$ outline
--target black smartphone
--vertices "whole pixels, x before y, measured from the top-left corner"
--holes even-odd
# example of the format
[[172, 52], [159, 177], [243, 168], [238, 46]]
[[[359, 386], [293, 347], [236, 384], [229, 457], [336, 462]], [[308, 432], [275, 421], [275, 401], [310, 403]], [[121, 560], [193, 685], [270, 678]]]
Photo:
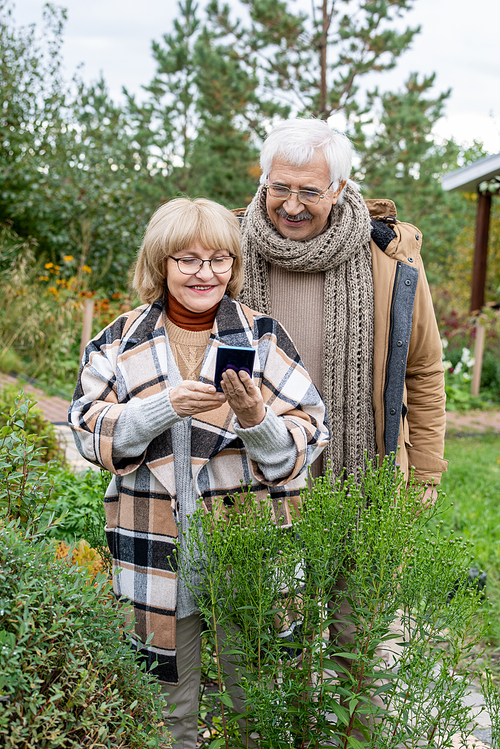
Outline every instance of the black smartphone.
[[232, 369], [237, 372], [242, 371], [246, 371], [252, 378], [253, 374], [253, 367], [255, 355], [255, 349], [250, 347], [220, 346], [217, 350], [217, 354], [214, 381], [217, 391], [222, 392], [221, 381], [223, 373], [228, 369]]

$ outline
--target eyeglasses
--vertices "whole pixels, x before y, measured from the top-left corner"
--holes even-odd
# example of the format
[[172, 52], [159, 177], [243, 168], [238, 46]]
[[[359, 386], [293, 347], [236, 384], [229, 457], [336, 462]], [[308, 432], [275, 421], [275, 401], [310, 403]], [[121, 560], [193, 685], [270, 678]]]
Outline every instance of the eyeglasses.
[[235, 257], [234, 255], [229, 255], [212, 258], [208, 260], [207, 259], [203, 260], [199, 258], [190, 257], [178, 258], [170, 257], [169, 259], [174, 260], [177, 264], [179, 271], [185, 275], [194, 275], [202, 268], [204, 263], [208, 263], [211, 269], [214, 274], [223, 274], [227, 272], [232, 268]]
[[285, 201], [293, 194], [297, 194], [299, 201], [304, 204], [318, 204], [320, 200], [324, 198], [329, 189], [333, 184], [333, 180], [323, 193], [311, 190], [304, 190], [294, 191], [287, 187], [279, 184], [271, 184], [266, 186], [266, 188], [272, 197]]

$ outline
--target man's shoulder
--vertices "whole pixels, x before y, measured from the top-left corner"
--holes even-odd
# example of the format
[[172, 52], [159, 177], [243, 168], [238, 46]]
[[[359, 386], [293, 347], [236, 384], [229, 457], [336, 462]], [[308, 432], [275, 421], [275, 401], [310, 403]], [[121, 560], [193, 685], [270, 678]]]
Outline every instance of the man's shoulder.
[[366, 199], [366, 204], [370, 215], [371, 225], [371, 239], [378, 249], [395, 259], [406, 261], [420, 255], [422, 236], [420, 230], [414, 225], [397, 220], [397, 211], [395, 203], [389, 199]]
[[246, 207], [244, 208], [240, 208], [232, 209], [231, 212], [232, 213], [237, 217], [241, 225], [247, 209]]

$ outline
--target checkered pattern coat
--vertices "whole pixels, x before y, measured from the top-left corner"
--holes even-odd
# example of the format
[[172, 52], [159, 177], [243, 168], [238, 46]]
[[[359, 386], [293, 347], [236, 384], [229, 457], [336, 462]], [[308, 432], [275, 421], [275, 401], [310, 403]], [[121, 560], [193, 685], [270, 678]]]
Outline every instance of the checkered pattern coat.
[[[84, 457], [114, 473], [105, 498], [108, 541], [118, 573], [114, 575], [114, 588], [117, 595], [130, 601], [134, 608], [136, 645], [160, 679], [172, 683], [178, 681], [175, 657], [176, 573], [175, 540], [177, 536], [173, 444], [170, 428], [152, 440], [144, 454], [131, 459], [113, 459], [113, 435], [116, 423], [126, 404], [132, 397], [145, 398], [169, 387], [166, 338], [162, 305], [158, 302], [123, 315], [113, 322], [87, 345], [69, 415], [77, 446]], [[254, 382], [260, 387], [264, 402], [283, 419], [297, 446], [297, 460], [289, 476], [267, 484], [257, 464], [249, 460], [242, 441], [231, 428], [233, 413], [227, 402], [215, 410], [192, 417], [191, 465], [195, 489], [209, 512], [216, 498], [230, 496], [250, 486], [259, 498], [269, 496], [277, 523], [290, 523], [290, 506], [297, 506], [306, 480], [307, 466], [318, 456], [328, 440], [325, 405], [309, 377], [291, 340], [279, 323], [225, 296], [219, 306], [200, 374], [200, 381], [213, 384], [217, 348], [221, 345], [251, 346], [255, 348]], [[148, 646], [143, 645], [152, 633]]]

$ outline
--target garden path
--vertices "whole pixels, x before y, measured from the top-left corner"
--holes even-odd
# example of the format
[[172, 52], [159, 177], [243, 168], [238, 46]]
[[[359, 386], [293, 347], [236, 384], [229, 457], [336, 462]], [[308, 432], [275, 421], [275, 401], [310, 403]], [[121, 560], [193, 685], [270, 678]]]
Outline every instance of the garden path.
[[[89, 468], [97, 470], [95, 466], [83, 459], [76, 449], [67, 420], [69, 401], [60, 397], [49, 397], [41, 390], [30, 383], [22, 383], [23, 390], [36, 399], [46, 418], [54, 424], [65, 447], [67, 458], [75, 471], [81, 471]], [[463, 414], [456, 412], [447, 412], [447, 434], [476, 434], [488, 432], [500, 434], [500, 411], [471, 411]], [[467, 749], [489, 749], [491, 745], [491, 725], [489, 716], [484, 707], [484, 701], [478, 686], [473, 684], [464, 701], [464, 710], [469, 711], [477, 726], [467, 740]], [[0, 372], [0, 387], [7, 385], [19, 385], [18, 380], [14, 377]], [[453, 745], [454, 749], [462, 749], [463, 745], [457, 733]]]

